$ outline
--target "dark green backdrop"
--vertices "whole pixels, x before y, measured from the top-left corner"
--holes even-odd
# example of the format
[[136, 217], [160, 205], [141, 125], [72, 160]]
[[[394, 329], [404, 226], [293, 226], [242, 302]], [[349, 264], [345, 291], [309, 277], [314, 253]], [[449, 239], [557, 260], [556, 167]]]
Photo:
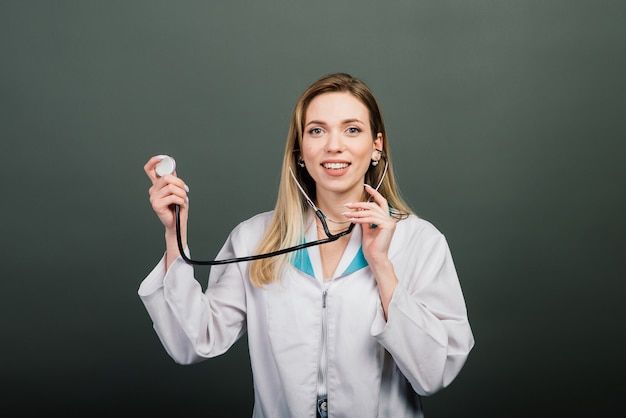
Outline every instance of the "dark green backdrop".
[[[388, 128], [388, 139], [402, 190], [417, 212], [447, 235], [458, 269], [477, 343], [460, 377], [447, 389], [424, 400], [427, 417], [603, 416], [611, 408], [624, 409], [624, 316], [625, 185], [626, 1], [513, 1], [356, 1], [0, 1], [0, 113], [2, 202], [0, 371], [2, 406], [49, 411], [177, 411], [206, 416], [228, 408], [233, 417], [251, 416], [253, 390], [245, 340], [224, 356], [193, 366], [174, 365], [160, 344], [136, 292], [140, 282], [163, 254], [162, 228], [150, 208], [143, 165], [151, 155], [170, 152], [191, 189], [191, 244], [196, 255], [213, 256], [236, 222], [273, 207], [284, 140], [293, 103], [304, 88], [323, 73], [346, 71], [366, 81], [381, 101]], [[208, 270], [198, 269], [198, 279], [204, 284]]]

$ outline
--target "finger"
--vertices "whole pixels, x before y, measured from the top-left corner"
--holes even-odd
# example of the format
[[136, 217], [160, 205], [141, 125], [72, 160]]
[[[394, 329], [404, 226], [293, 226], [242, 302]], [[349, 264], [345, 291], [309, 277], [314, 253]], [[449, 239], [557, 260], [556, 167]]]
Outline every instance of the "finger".
[[186, 196], [182, 196], [174, 194], [170, 194], [163, 196], [154, 196], [150, 199], [153, 209], [158, 212], [165, 211], [169, 211], [173, 205], [185, 206], [187, 200]]
[[184, 190], [184, 191], [189, 192], [189, 188], [184, 181], [180, 178], [176, 176], [176, 173], [170, 174], [166, 174], [160, 177], [156, 175], [153, 168], [150, 168], [151, 163], [149, 161], [146, 165], [146, 172], [152, 181], [152, 185], [149, 190], [149, 193], [152, 194], [157, 191], [165, 188], [170, 185], [172, 185]]
[[342, 213], [350, 222], [364, 225], [368, 225], [372, 228], [376, 228], [381, 227], [385, 229], [395, 228], [395, 225], [387, 210], [385, 210], [373, 203], [362, 203], [345, 205], [353, 210], [347, 211]]
[[154, 193], [150, 197], [150, 202], [153, 209], [157, 214], [173, 214], [173, 205], [177, 205], [182, 208], [186, 208], [189, 202], [188, 197], [185, 193], [181, 193], [179, 188], [172, 193], [167, 187]]
[[350, 221], [354, 223], [359, 223], [361, 224], [379, 222], [382, 220], [382, 216], [375, 212], [368, 210], [360, 210], [356, 209], [358, 210], [344, 212], [343, 215]]
[[386, 206], [383, 207], [376, 202], [357, 202], [353, 203], [348, 203], [343, 206], [350, 209], [350, 213], [358, 213], [358, 216], [367, 216], [364, 212], [368, 211], [379, 215], [382, 217], [387, 217], [388, 213], [388, 210]]
[[377, 204], [379, 206], [383, 208], [386, 208], [388, 204], [386, 198], [385, 200], [384, 196], [371, 186], [367, 184], [364, 184], [366, 193], [369, 193]]
[[159, 177], [157, 175], [155, 169], [156, 165], [163, 160], [165, 156], [163, 155], [159, 155], [151, 157], [144, 166], [144, 170], [147, 175], [153, 184], [157, 181]]
[[185, 183], [180, 179], [171, 175], [166, 175], [159, 179], [149, 190], [150, 196], [155, 200], [164, 198], [173, 195], [186, 200], [189, 189]]

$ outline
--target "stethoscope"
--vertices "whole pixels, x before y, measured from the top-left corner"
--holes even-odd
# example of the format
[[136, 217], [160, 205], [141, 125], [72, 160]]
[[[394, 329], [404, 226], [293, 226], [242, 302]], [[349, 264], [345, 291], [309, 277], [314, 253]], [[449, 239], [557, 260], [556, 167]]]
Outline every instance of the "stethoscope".
[[[350, 223], [349, 227], [345, 230], [335, 234], [331, 233], [326, 222], [326, 217], [323, 213], [313, 202], [305, 192], [292, 171], [289, 167], [290, 174], [298, 188], [305, 198], [308, 204], [321, 222], [326, 238], [321, 239], [278, 250], [268, 253], [218, 260], [195, 260], [188, 257], [185, 253], [182, 242], [180, 222], [180, 206], [175, 204], [176, 228], [176, 233], [178, 249], [184, 261], [192, 265], [220, 265], [262, 259], [276, 256], [306, 248], [332, 242], [351, 233], [355, 225], [354, 223]], [[176, 166], [175, 160], [169, 156], [164, 156], [162, 160], [155, 166], [155, 172], [159, 177], [168, 174], [174, 173]], [[385, 162], [385, 166], [380, 180], [374, 189], [378, 191], [386, 175], [388, 167], [388, 162], [385, 154], [382, 150], [378, 150]]]

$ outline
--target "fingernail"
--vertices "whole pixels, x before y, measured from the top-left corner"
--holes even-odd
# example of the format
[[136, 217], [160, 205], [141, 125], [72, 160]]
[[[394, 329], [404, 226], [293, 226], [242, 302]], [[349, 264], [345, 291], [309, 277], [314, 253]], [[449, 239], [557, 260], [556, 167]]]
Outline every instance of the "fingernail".
[[343, 204], [343, 206], [350, 206], [353, 204], [351, 203], [347, 203]]
[[352, 212], [347, 211], [340, 214], [346, 216], [350, 214]]
[[184, 188], [188, 194], [190, 191], [189, 187], [185, 184], [184, 187]]
[[371, 187], [369, 188], [373, 187], [368, 184], [364, 183], [365, 188], [366, 187]]
[[156, 158], [160, 160], [162, 160], [167, 156], [165, 155], [157, 155]]

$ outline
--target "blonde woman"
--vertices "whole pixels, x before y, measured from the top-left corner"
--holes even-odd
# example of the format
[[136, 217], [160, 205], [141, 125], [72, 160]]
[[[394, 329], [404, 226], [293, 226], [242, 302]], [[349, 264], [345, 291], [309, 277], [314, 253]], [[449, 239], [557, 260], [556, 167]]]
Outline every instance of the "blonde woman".
[[[276, 208], [243, 221], [232, 231], [217, 258], [237, 261], [212, 266], [205, 292], [195, 278], [186, 243], [186, 226], [188, 214], [188, 187], [175, 173], [158, 176], [154, 170], [163, 157], [152, 157], [143, 168], [153, 184], [149, 189], [152, 207], [165, 228], [166, 253], [141, 284], [138, 293], [168, 354], [179, 364], [192, 364], [223, 354], [247, 331], [255, 394], [253, 417], [390, 417], [423, 417], [420, 397], [432, 394], [449, 385], [461, 370], [474, 343], [462, 292], [446, 238], [429, 222], [416, 216], [400, 195], [396, 185], [382, 113], [373, 93], [363, 82], [345, 73], [323, 76], [304, 91], [294, 107], [285, 149]], [[327, 242], [272, 256], [240, 260], [251, 255], [269, 254], [320, 240]], [[180, 225], [180, 244], [177, 240], [176, 216]]]

